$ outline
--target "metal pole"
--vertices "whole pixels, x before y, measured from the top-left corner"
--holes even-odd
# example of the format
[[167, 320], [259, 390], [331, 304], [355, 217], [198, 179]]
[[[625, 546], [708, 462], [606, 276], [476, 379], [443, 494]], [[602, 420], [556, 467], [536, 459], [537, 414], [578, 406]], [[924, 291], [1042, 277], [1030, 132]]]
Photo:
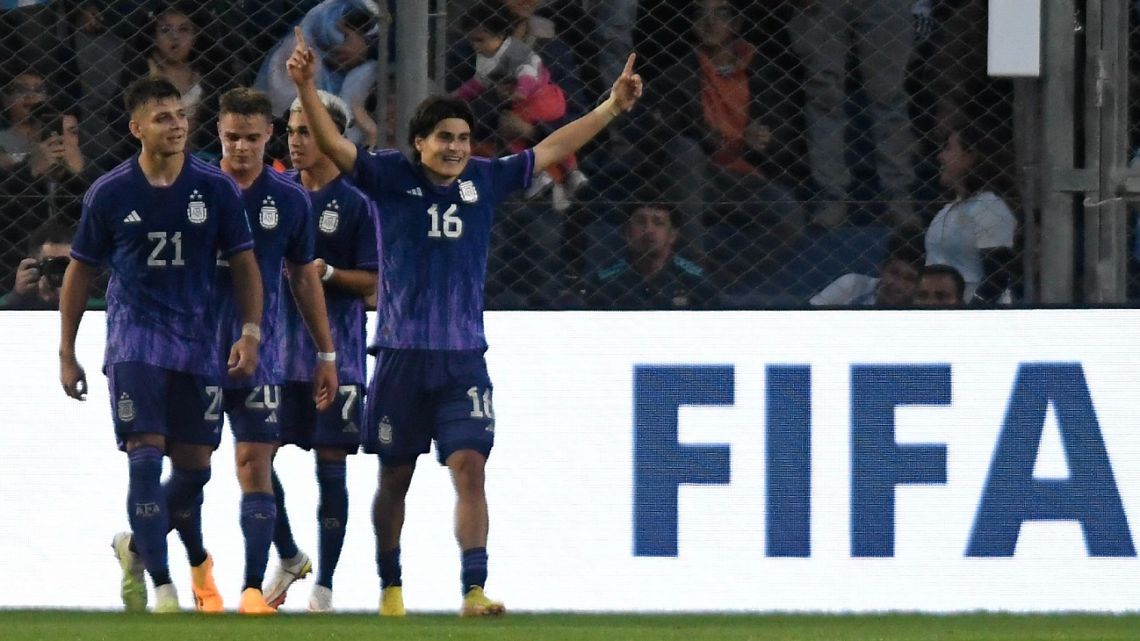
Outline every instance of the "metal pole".
[[428, 3], [418, 0], [397, 0], [396, 23], [396, 77], [397, 99], [396, 119], [397, 145], [407, 153], [408, 122], [416, 107], [429, 93], [428, 63], [429, 57], [429, 44]]
[[1099, 252], [1094, 256], [1096, 281], [1091, 302], [1104, 303], [1119, 303], [1126, 300], [1128, 255], [1127, 236], [1127, 207], [1122, 198], [1122, 178], [1127, 166], [1128, 114], [1127, 90], [1128, 76], [1128, 7], [1118, 0], [1089, 0], [1090, 6], [1098, 4], [1101, 21], [1097, 72], [1095, 90], [1097, 94], [1097, 115], [1100, 119], [1099, 162], [1099, 197], [1094, 206], [1087, 207], [1097, 222]]
[[376, 104], [374, 114], [377, 130], [376, 148], [385, 148], [389, 146], [389, 138], [392, 134], [388, 128], [388, 110], [390, 66], [389, 61], [389, 42], [392, 17], [388, 11], [386, 2], [379, 2], [378, 6], [380, 12], [377, 18], [378, 36], [378, 59], [376, 83]]
[[1073, 195], [1064, 191], [1066, 180], [1074, 169], [1074, 55], [1075, 49], [1073, 0], [1052, 0], [1043, 3], [1044, 42], [1043, 47], [1043, 95], [1042, 164], [1043, 168], [1040, 263], [1040, 303], [1072, 303], [1074, 291], [1074, 222]]
[[1039, 295], [1038, 269], [1035, 258], [1038, 254], [1038, 240], [1039, 230], [1037, 217], [1041, 203], [1041, 186], [1042, 178], [1040, 132], [1041, 122], [1039, 109], [1041, 92], [1037, 81], [1030, 79], [1014, 79], [1014, 144], [1018, 170], [1017, 177], [1023, 222], [1022, 229], [1022, 301], [1028, 304], [1037, 302]]
[[448, 49], [447, 28], [447, 0], [435, 0], [435, 11], [429, 16], [433, 19], [434, 55], [434, 64], [433, 73], [434, 87], [433, 92], [441, 94], [445, 92], [445, 81], [446, 53]]

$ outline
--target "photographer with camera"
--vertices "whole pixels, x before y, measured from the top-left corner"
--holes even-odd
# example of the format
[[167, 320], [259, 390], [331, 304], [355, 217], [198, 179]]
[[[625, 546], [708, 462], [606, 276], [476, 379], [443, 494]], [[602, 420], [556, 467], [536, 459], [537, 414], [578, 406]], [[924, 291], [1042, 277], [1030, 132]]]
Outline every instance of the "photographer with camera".
[[35, 139], [25, 157], [7, 171], [0, 171], [0, 276], [0, 282], [8, 282], [20, 259], [29, 233], [45, 221], [63, 217], [67, 225], [74, 225], [80, 215], [83, 195], [98, 171], [94, 165], [86, 162], [80, 150], [79, 121], [69, 107], [48, 102], [32, 107], [22, 130]]
[[27, 257], [20, 261], [16, 274], [12, 291], [0, 298], [0, 309], [13, 310], [57, 310], [59, 305], [59, 291], [70, 257], [73, 229], [66, 221], [52, 220], [37, 228], [28, 240]]

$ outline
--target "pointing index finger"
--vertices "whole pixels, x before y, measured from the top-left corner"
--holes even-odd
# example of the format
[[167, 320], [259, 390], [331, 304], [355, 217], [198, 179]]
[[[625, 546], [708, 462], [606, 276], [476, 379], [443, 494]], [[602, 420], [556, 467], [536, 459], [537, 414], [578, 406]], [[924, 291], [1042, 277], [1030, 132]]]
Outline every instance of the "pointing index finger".
[[294, 27], [294, 32], [296, 43], [297, 48], [303, 52], [307, 52], [307, 46], [304, 37], [303, 32], [299, 25]]
[[633, 70], [633, 66], [636, 58], [636, 53], [630, 53], [628, 57], [624, 68], [622, 74], [627, 76], [631, 74]]

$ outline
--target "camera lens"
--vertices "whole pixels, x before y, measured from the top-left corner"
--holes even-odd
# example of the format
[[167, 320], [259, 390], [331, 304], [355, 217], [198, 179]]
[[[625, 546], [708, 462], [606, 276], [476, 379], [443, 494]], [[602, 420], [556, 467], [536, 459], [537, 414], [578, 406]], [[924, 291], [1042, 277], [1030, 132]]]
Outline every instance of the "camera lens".
[[55, 257], [45, 258], [40, 261], [38, 268], [42, 277], [47, 279], [49, 285], [53, 288], [58, 289], [62, 285], [64, 274], [71, 259], [63, 255], [63, 257]]

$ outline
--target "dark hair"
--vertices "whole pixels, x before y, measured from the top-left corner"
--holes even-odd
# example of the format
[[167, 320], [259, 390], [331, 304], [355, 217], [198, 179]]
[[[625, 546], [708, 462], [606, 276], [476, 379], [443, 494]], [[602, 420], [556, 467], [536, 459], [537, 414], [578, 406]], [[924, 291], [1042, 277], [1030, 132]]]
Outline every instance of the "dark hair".
[[156, 45], [158, 22], [163, 15], [174, 13], [183, 15], [191, 21], [197, 30], [193, 47], [190, 51], [187, 63], [198, 71], [204, 73], [202, 54], [212, 46], [209, 38], [204, 35], [212, 17], [208, 15], [207, 3], [193, 2], [186, 0], [162, 0], [151, 3], [146, 16], [147, 22], [144, 28], [140, 30], [135, 39], [138, 44], [137, 50], [147, 57], [153, 55]]
[[272, 123], [273, 118], [272, 102], [266, 93], [247, 87], [237, 87], [231, 89], [221, 96], [219, 106], [219, 116], [227, 114], [234, 114], [244, 116], [263, 116]]
[[925, 261], [923, 245], [923, 238], [924, 230], [917, 227], [913, 228], [905, 227], [900, 229], [890, 236], [888, 240], [885, 262], [900, 261], [920, 271]]
[[[417, 107], [409, 123], [408, 143], [414, 149], [416, 137], [427, 138], [442, 120], [454, 118], [463, 120], [474, 130], [474, 118], [468, 103], [458, 98], [440, 95], [432, 95], [424, 99]], [[418, 161], [418, 152], [416, 156]]]
[[927, 275], [934, 276], [948, 276], [953, 280], [957, 294], [959, 300], [964, 300], [965, 292], [965, 282], [963, 277], [957, 269], [949, 265], [941, 264], [924, 265], [920, 273], [920, 278]]
[[149, 101], [157, 101], [169, 98], [181, 100], [181, 94], [177, 88], [167, 80], [159, 78], [143, 77], [130, 84], [124, 92], [124, 106], [128, 112], [132, 113]]
[[500, 2], [492, 0], [484, 0], [469, 8], [460, 18], [460, 29], [464, 32], [470, 32], [481, 28], [494, 35], [503, 36], [509, 34], [517, 22], [517, 18]]
[[682, 225], [682, 214], [675, 204], [662, 198], [663, 190], [654, 180], [643, 183], [632, 190], [629, 200], [626, 204], [626, 224], [630, 221], [634, 213], [641, 209], [652, 209], [664, 211], [668, 213], [670, 224], [679, 231]]
[[972, 195], [985, 191], [992, 191], [1008, 200], [1016, 200], [1016, 194], [1008, 172], [1011, 166], [1006, 130], [999, 122], [973, 120], [953, 130], [952, 134], [957, 134], [960, 147], [975, 156], [975, 161], [964, 178], [964, 185], [968, 193]]
[[28, 238], [27, 251], [27, 256], [33, 256], [41, 249], [42, 245], [50, 243], [55, 244], [71, 244], [74, 237], [74, 228], [66, 221], [59, 218], [53, 218], [42, 224], [34, 230]]

